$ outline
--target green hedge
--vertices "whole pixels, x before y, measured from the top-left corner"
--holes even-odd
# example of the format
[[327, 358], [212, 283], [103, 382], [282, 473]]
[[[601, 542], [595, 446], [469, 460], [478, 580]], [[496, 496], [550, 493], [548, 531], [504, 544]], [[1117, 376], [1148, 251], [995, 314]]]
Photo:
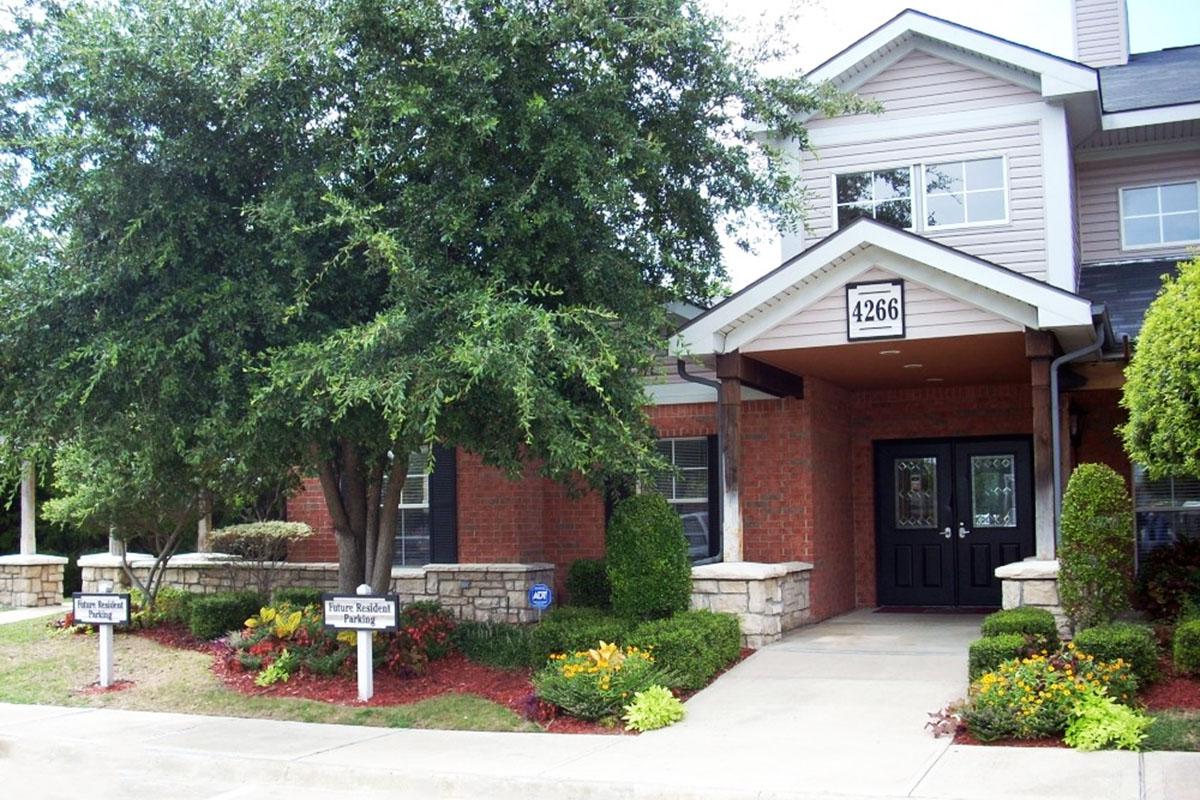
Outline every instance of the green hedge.
[[1005, 661], [1021, 657], [1024, 653], [1028, 643], [1024, 634], [1018, 633], [1001, 633], [986, 636], [971, 643], [969, 647], [969, 680], [974, 681], [984, 674], [993, 671]]
[[536, 663], [532, 657], [532, 639], [533, 627], [496, 622], [478, 622], [469, 621], [459, 623], [454, 632], [453, 639], [455, 646], [471, 661], [505, 669], [539, 666], [545, 661]]
[[276, 587], [272, 594], [272, 602], [276, 605], [286, 603], [296, 608], [303, 608], [310, 605], [321, 605], [322, 590], [308, 587]]
[[1200, 620], [1180, 623], [1176, 628], [1173, 641], [1173, 658], [1176, 669], [1181, 673], [1190, 674], [1200, 674]]
[[562, 607], [549, 612], [530, 634], [530, 662], [535, 668], [544, 665], [550, 655], [594, 648], [601, 641], [624, 644], [633, 625], [627, 620], [596, 609], [581, 607]]
[[1157, 679], [1159, 675], [1159, 653], [1153, 632], [1149, 627], [1128, 623], [1111, 623], [1085, 629], [1076, 634], [1074, 642], [1077, 649], [1102, 661], [1114, 661], [1119, 658], [1130, 664], [1141, 686], [1145, 686]]
[[1059, 563], [1058, 588], [1061, 605], [1076, 629], [1098, 626], [1113, 621], [1117, 614], [1129, 608], [1132, 589], [1133, 547], [1132, 504], [1127, 493], [1125, 479], [1104, 464], [1084, 463], [1075, 467], [1062, 498], [1061, 541], [1057, 553]]
[[670, 676], [669, 688], [698, 689], [708, 684], [716, 673], [737, 659], [741, 651], [741, 635], [737, 617], [700, 610], [677, 613], [670, 618], [645, 622], [637, 626], [629, 636], [627, 643], [650, 651], [659, 667]]
[[200, 596], [195, 597], [190, 604], [189, 628], [194, 636], [201, 639], [213, 639], [243, 628], [245, 621], [256, 614], [264, 604], [262, 596], [254, 592], [243, 591]]
[[1058, 640], [1057, 626], [1053, 615], [1045, 609], [1028, 607], [1021, 607], [993, 613], [984, 618], [981, 630], [983, 637], [991, 637], [1006, 634], [1020, 634], [1044, 638], [1047, 645], [1052, 646], [1057, 644]]
[[572, 605], [605, 609], [611, 608], [612, 590], [606, 571], [606, 566], [604, 560], [578, 559], [570, 565], [566, 581], [566, 588], [569, 601]]
[[633, 619], [649, 619], [667, 617], [676, 612], [688, 610], [691, 592], [691, 566], [680, 516], [660, 494], [648, 493], [625, 498], [616, 505], [606, 532], [607, 574], [612, 587], [612, 605], [616, 614]]

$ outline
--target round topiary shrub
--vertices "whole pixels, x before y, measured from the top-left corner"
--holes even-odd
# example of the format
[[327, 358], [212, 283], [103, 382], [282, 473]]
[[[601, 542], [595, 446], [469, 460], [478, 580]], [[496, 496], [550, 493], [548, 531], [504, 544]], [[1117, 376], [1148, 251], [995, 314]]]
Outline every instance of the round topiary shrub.
[[626, 498], [616, 505], [606, 533], [607, 554], [606, 565], [611, 586], [613, 611], [622, 616], [640, 619], [665, 617], [688, 608], [691, 590], [691, 570], [681, 518], [660, 494], [647, 493]]
[[592, 559], [580, 559], [571, 563], [566, 580], [567, 595], [571, 604], [576, 606], [606, 609], [611, 608], [611, 590], [604, 561]]
[[1131, 503], [1124, 480], [1113, 470], [1105, 465], [1090, 463], [1079, 465], [1072, 474], [1064, 496], [1061, 522], [1062, 539], [1058, 554], [1060, 563], [1059, 582], [1060, 601], [1076, 628], [1092, 627], [1112, 621], [1116, 614], [1128, 608], [1131, 590], [1134, 546]]

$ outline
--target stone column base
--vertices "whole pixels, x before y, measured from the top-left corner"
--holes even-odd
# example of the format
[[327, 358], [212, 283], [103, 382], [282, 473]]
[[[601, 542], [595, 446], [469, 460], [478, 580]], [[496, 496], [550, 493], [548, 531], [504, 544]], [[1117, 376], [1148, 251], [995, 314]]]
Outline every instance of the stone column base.
[[46, 555], [17, 555], [0, 556], [0, 606], [29, 607], [58, 606], [63, 602], [63, 574], [67, 559], [62, 557]]
[[731, 562], [702, 565], [693, 568], [691, 608], [736, 614], [739, 618], [744, 646], [758, 648], [777, 640], [785, 633], [808, 622], [811, 617], [809, 594], [811, 564], [803, 562], [768, 563], [746, 562]]
[[1057, 582], [1059, 563], [1056, 559], [1052, 560], [1027, 559], [997, 568], [994, 575], [1002, 581], [1002, 605], [1004, 609], [1027, 607], [1043, 608], [1053, 613], [1061, 638], [1070, 638], [1072, 634], [1071, 624], [1060, 603]]

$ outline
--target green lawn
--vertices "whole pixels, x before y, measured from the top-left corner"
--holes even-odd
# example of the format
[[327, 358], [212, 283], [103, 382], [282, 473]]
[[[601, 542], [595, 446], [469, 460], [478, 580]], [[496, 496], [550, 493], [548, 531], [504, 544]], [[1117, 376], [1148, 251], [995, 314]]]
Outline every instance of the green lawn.
[[118, 635], [115, 650], [115, 677], [133, 681], [135, 686], [122, 691], [91, 695], [79, 691], [97, 680], [97, 638], [51, 632], [45, 618], [0, 626], [0, 702], [129, 709], [391, 727], [502, 731], [535, 731], [541, 729], [507, 708], [474, 695], [449, 694], [405, 706], [385, 707], [352, 707], [300, 699], [245, 696], [227, 688], [209, 671], [212, 656], [165, 647], [138, 636]]
[[1200, 751], [1200, 711], [1160, 711], [1153, 714], [1155, 719], [1142, 746], [1147, 750]]

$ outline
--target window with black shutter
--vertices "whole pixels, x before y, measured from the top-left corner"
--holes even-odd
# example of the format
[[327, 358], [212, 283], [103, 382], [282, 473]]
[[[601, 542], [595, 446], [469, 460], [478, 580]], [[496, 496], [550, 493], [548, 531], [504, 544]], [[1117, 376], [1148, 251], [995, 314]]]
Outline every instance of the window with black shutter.
[[654, 477], [654, 488], [664, 496], [681, 517], [692, 561], [702, 561], [715, 558], [720, 554], [719, 475], [716, 467], [718, 463], [717, 436], [702, 437], [685, 437], [660, 439], [657, 444], [659, 454], [674, 468], [660, 473]]

